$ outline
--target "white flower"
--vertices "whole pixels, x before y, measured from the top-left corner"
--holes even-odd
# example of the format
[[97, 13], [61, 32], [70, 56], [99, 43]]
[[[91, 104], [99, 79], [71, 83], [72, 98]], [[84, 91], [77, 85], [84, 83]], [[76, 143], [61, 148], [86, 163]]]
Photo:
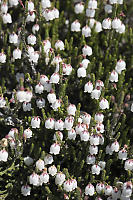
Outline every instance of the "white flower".
[[116, 4], [118, 0], [109, 0], [109, 3], [112, 4]]
[[102, 26], [101, 22], [96, 21], [95, 24], [95, 32], [99, 33], [100, 32], [102, 31]]
[[24, 163], [28, 166], [32, 165], [33, 163], [33, 159], [31, 157], [27, 156], [28, 157], [24, 157]]
[[84, 35], [86, 37], [90, 37], [91, 35], [91, 30], [89, 26], [87, 25], [83, 27], [82, 30], [82, 35]]
[[125, 25], [121, 23], [121, 24], [118, 28], [117, 30], [116, 28], [116, 32], [120, 33], [121, 34], [125, 33], [125, 29], [126, 29]]
[[106, 154], [112, 155], [113, 153], [113, 152], [111, 148], [111, 146], [107, 145], [106, 148]]
[[77, 3], [74, 8], [75, 13], [78, 14], [82, 13], [84, 9], [84, 5], [83, 2], [79, 2], [81, 3]]
[[96, 134], [94, 134], [90, 136], [90, 144], [93, 145], [99, 145], [99, 136]]
[[23, 102], [23, 111], [26, 112], [27, 111], [31, 111], [31, 103], [25, 102]]
[[115, 199], [119, 199], [121, 195], [121, 191], [119, 190], [115, 187], [112, 192], [112, 198]]
[[43, 13], [42, 14], [46, 21], [50, 21], [55, 19], [54, 12], [54, 10], [49, 9], [45, 9]]
[[27, 196], [30, 195], [31, 187], [28, 185], [23, 185], [21, 188], [21, 192], [23, 196]]
[[32, 128], [40, 128], [40, 123], [41, 121], [39, 117], [37, 116], [38, 117], [33, 117], [31, 121], [31, 124]]
[[80, 79], [80, 77], [86, 77], [86, 69], [83, 67], [79, 67], [81, 68], [78, 68], [77, 73], [77, 75]]
[[33, 11], [34, 9], [34, 3], [30, 0], [28, 2], [28, 11]]
[[52, 103], [51, 107], [52, 107], [54, 111], [58, 111], [58, 109], [61, 105], [61, 101], [59, 99], [55, 99], [57, 100], [53, 103]]
[[56, 8], [54, 8], [53, 11], [54, 17], [55, 19], [59, 18], [59, 10]]
[[16, 48], [13, 52], [13, 58], [16, 59], [21, 59], [21, 54], [22, 54], [21, 50], [17, 48], [17, 50]]
[[118, 82], [118, 73], [114, 70], [113, 70], [110, 75], [109, 81], [110, 80], [112, 82]]
[[71, 116], [65, 118], [64, 126], [66, 129], [67, 130], [71, 130], [73, 126], [74, 120], [75, 119]]
[[28, 36], [27, 39], [28, 44], [35, 45], [36, 43], [36, 36], [35, 36], [31, 34], [31, 35]]
[[90, 20], [89, 24], [90, 28], [93, 28], [96, 21], [94, 18], [90, 18]]
[[51, 176], [55, 176], [57, 172], [57, 168], [53, 165], [54, 166], [50, 166], [48, 169], [48, 171]]
[[[51, 42], [48, 40], [44, 40], [42, 43], [44, 50], [45, 53], [49, 52], [49, 50], [51, 47]], [[41, 49], [40, 48], [40, 50], [41, 50]]]
[[104, 88], [104, 84], [101, 80], [97, 80], [96, 83], [95, 88], [98, 89], [102, 90], [103, 86]]
[[99, 161], [98, 164], [100, 167], [102, 171], [105, 167], [106, 163], [107, 162], [101, 161]]
[[90, 124], [91, 116], [90, 114], [86, 113], [85, 113], [82, 115], [83, 123], [89, 125]]
[[44, 169], [44, 161], [40, 159], [37, 161], [36, 162], [36, 168], [41, 171]]
[[39, 175], [35, 173], [34, 173], [30, 175], [29, 180], [30, 184], [34, 184], [32, 185], [37, 186], [39, 185]]
[[73, 185], [72, 188], [72, 190], [75, 190], [77, 187], [77, 183], [76, 179], [73, 179], [71, 180]]
[[98, 122], [102, 123], [104, 118], [104, 115], [101, 113], [96, 113], [95, 116], [95, 120]]
[[39, 183], [41, 186], [44, 182], [45, 184], [49, 182], [49, 174], [48, 173], [44, 171], [40, 176]]
[[86, 9], [86, 16], [92, 18], [95, 16], [95, 10], [93, 9]]
[[80, 123], [78, 123], [75, 128], [77, 134], [79, 134], [83, 132], [85, 130], [82, 124]]
[[132, 187], [133, 189], [132, 182], [128, 181], [130, 182], [125, 182], [122, 187], [122, 196], [127, 198], [130, 197], [131, 197], [132, 193]]
[[92, 174], [94, 174], [99, 175], [100, 173], [101, 168], [97, 165], [93, 165], [91, 168]]
[[87, 59], [83, 59], [81, 63], [82, 64], [82, 68], [83, 66], [86, 70], [88, 66], [88, 64], [91, 62]]
[[55, 120], [52, 118], [48, 118], [45, 122], [45, 128], [50, 129], [54, 129], [55, 124]]
[[102, 123], [98, 122], [95, 127], [96, 132], [99, 133], [103, 133], [104, 131], [104, 125]]
[[73, 140], [77, 139], [76, 138], [76, 131], [73, 129], [72, 129], [68, 131], [68, 139]]
[[13, 33], [9, 35], [9, 43], [17, 44], [18, 42], [18, 35], [15, 33]]
[[0, 108], [4, 108], [6, 106], [6, 102], [4, 98], [5, 97], [0, 97]]
[[59, 56], [55, 56], [52, 61], [51, 64], [54, 65], [59, 65], [60, 62], [62, 62], [62, 58], [58, 55]]
[[55, 143], [51, 145], [50, 149], [50, 153], [55, 155], [59, 154], [60, 150], [60, 145], [56, 143]]
[[93, 90], [93, 85], [90, 81], [86, 83], [84, 87], [84, 92], [86, 92], [91, 93]]
[[115, 142], [111, 144], [111, 150], [117, 152], [119, 151], [119, 144], [116, 140]]
[[18, 0], [9, 0], [9, 3], [11, 7], [16, 6], [19, 4]]
[[121, 59], [118, 61], [117, 62], [115, 69], [119, 75], [120, 74], [122, 73], [120, 72], [126, 69], [126, 64], [124, 60]]
[[6, 14], [8, 10], [8, 6], [6, 2], [3, 2], [1, 5], [1, 12], [5, 14], [5, 12]]
[[34, 52], [34, 48], [31, 46], [27, 46], [27, 49], [29, 56], [33, 54]]
[[100, 108], [104, 110], [105, 109], [109, 109], [109, 104], [107, 100], [106, 99], [102, 99], [99, 104]]
[[121, 25], [121, 20], [117, 18], [116, 18], [112, 20], [112, 28], [114, 29], [118, 29]]
[[106, 13], [110, 14], [111, 12], [112, 14], [112, 6], [110, 4], [106, 4], [104, 8]]
[[104, 193], [105, 185], [102, 183], [98, 183], [96, 186], [96, 190], [98, 194], [102, 193], [103, 191]]
[[80, 30], [80, 26], [81, 26], [78, 20], [75, 20], [71, 25], [71, 31], [74, 32], [79, 32]]
[[42, 99], [37, 99], [36, 102], [38, 108], [40, 109], [44, 107], [45, 107], [45, 99], [41, 98]]
[[77, 107], [73, 104], [70, 104], [67, 108], [68, 115], [72, 115], [75, 116], [76, 108]]
[[123, 149], [119, 151], [118, 156], [119, 159], [126, 160], [127, 158], [127, 151], [124, 149]]
[[0, 55], [0, 63], [5, 63], [6, 61], [6, 57], [5, 53], [1, 52]]
[[13, 149], [14, 149], [16, 145], [15, 139], [10, 139], [9, 143], [12, 150]]
[[39, 31], [39, 25], [38, 24], [34, 24], [32, 28], [32, 32], [35, 34], [37, 34], [35, 33]]
[[2, 16], [3, 20], [4, 25], [5, 24], [10, 23], [12, 23], [12, 19], [10, 14], [8, 13], [7, 13]]
[[40, 82], [39, 85], [38, 83], [35, 87], [35, 93], [42, 94], [44, 90], [43, 84], [42, 86]]
[[53, 73], [50, 78], [50, 83], [54, 83], [55, 84], [59, 83], [60, 77], [58, 73]]
[[86, 45], [82, 48], [83, 55], [86, 56], [88, 55], [89, 56], [93, 55], [92, 54], [92, 48], [90, 46]]
[[73, 184], [72, 180], [69, 180], [68, 178], [68, 180], [64, 182], [63, 186], [65, 191], [67, 192], [71, 192], [73, 189]]
[[89, 139], [89, 132], [86, 130], [84, 130], [84, 131], [80, 133], [80, 137], [81, 141], [88, 141]]
[[100, 90], [94, 89], [93, 91], [92, 89], [91, 96], [92, 99], [97, 99], [98, 100], [100, 98], [101, 92]]
[[45, 165], [52, 164], [53, 162], [53, 156], [49, 154], [45, 156], [44, 159]]
[[52, 92], [47, 95], [47, 98], [50, 104], [51, 102], [53, 104], [56, 100], [56, 94]]
[[97, 9], [97, 1], [95, 0], [89, 0], [88, 4], [88, 8], [91, 9]]
[[46, 85], [44, 84], [48, 81], [48, 77], [45, 75], [41, 75], [40, 78], [40, 82], [42, 85]]
[[62, 132], [58, 131], [54, 134], [53, 140], [56, 141], [58, 140], [57, 135], [59, 137], [61, 141], [63, 140], [63, 136]]
[[72, 71], [72, 66], [69, 64], [63, 64], [63, 75], [70, 75]]
[[61, 186], [65, 180], [65, 173], [64, 175], [61, 171], [59, 174], [58, 172], [55, 178], [55, 183], [56, 185], [60, 185]]
[[44, 9], [47, 8], [51, 7], [51, 3], [50, 0], [41, 0], [42, 9], [43, 7]]
[[19, 91], [17, 91], [16, 96], [18, 101], [20, 102], [24, 102], [25, 100], [25, 93], [26, 95], [25, 91], [21, 90]]
[[89, 151], [92, 156], [94, 154], [95, 156], [98, 152], [98, 147], [94, 145], [90, 145], [89, 147]]
[[26, 91], [25, 94], [25, 100], [26, 102], [30, 102], [32, 98], [33, 94], [32, 95], [32, 91]]
[[0, 151], [0, 161], [7, 162], [8, 156], [8, 152], [4, 149]]
[[102, 134], [99, 134], [99, 144], [102, 145], [104, 144], [104, 138]]
[[35, 51], [30, 54], [30, 58], [29, 61], [34, 63], [38, 63], [39, 56], [39, 52]]
[[16, 96], [18, 101], [20, 102], [24, 102], [26, 99], [26, 94], [24, 90], [19, 90], [21, 91], [17, 91]]
[[93, 196], [95, 191], [94, 186], [92, 184], [88, 184], [85, 188], [85, 195]]
[[102, 25], [103, 29], [111, 29], [111, 19], [109, 18], [107, 18], [103, 20]]
[[126, 160], [124, 166], [125, 170], [131, 170], [132, 172], [133, 168], [133, 159], [128, 159], [130, 160]]
[[24, 136], [27, 138], [31, 138], [32, 136], [32, 131], [28, 128], [29, 129], [25, 129], [24, 132]]
[[95, 164], [95, 161], [96, 159], [94, 155], [88, 155], [86, 159], [86, 163], [89, 164]]
[[110, 196], [112, 194], [113, 190], [112, 186], [108, 185], [105, 187], [105, 195]]
[[35, 16], [36, 18], [35, 12], [31, 12], [29, 13], [28, 14], [26, 20], [26, 22], [34, 22], [35, 20]]
[[55, 122], [55, 130], [63, 130], [64, 128], [64, 123], [61, 119], [56, 121]]
[[62, 50], [66, 49], [64, 48], [64, 44], [63, 41], [59, 40], [55, 43], [55, 48], [57, 51], [57, 49]]
[[123, 0], [117, 0], [118, 2], [118, 4], [123, 4]]

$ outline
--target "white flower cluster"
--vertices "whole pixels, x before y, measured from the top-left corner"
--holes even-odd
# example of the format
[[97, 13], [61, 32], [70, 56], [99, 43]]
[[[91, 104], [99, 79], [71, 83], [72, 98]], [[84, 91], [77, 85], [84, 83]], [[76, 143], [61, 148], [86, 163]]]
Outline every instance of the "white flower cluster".
[[[8, 145], [12, 150], [16, 150], [17, 144], [20, 148], [23, 144], [20, 138], [21, 136], [25, 143], [31, 138], [35, 136], [34, 130], [42, 128], [49, 132], [53, 133], [53, 139], [43, 159], [38, 159], [35, 163], [35, 171], [29, 177], [29, 184], [35, 186], [41, 186], [44, 184], [49, 184], [50, 180], [55, 180], [55, 184], [62, 187], [65, 192], [71, 192], [77, 188], [77, 180], [71, 177], [67, 178], [64, 172], [58, 172], [56, 166], [51, 164], [56, 161], [56, 157], [65, 149], [66, 151], [69, 147], [68, 143], [87, 144], [88, 151], [85, 157], [86, 161], [85, 163], [89, 168], [89, 172], [96, 177], [106, 170], [107, 162], [102, 158], [98, 158], [100, 151], [101, 144], [103, 148], [107, 137], [106, 133], [107, 129], [104, 119], [111, 115], [104, 116], [106, 109], [109, 109], [109, 97], [103, 95], [106, 89], [103, 81], [99, 80], [93, 81], [87, 71], [91, 62], [91, 56], [94, 55], [95, 49], [92, 42], [86, 42], [81, 49], [82, 59], [78, 64], [78, 69], [74, 70], [73, 62], [66, 60], [65, 50], [71, 50], [70, 46], [67, 47], [67, 40], [62, 41], [59, 37], [54, 40], [50, 38], [38, 42], [38, 32], [41, 28], [37, 20], [34, 3], [30, 0], [28, 2], [28, 14], [26, 20], [26, 25], [33, 24], [29, 22], [36, 22], [31, 28], [32, 32], [27, 32], [26, 44], [27, 46], [27, 51], [25, 55], [21, 46], [21, 31], [9, 33], [8, 41], [12, 45], [13, 49], [11, 53], [11, 62], [16, 63], [27, 56], [27, 60], [36, 67], [40, 59], [44, 57], [46, 66], [49, 70], [51, 74], [47, 74], [45, 70], [35, 82], [33, 88], [27, 89], [19, 86], [21, 80], [26, 81], [23, 73], [16, 72], [16, 78], [19, 90], [12, 93], [12, 103], [17, 103], [22, 106], [24, 112], [30, 112], [32, 110], [35, 116], [29, 117], [28, 121], [21, 135], [17, 128], [12, 128], [8, 133], [6, 137], [1, 140], [0, 161], [8, 162]], [[80, 19], [77, 15], [82, 16], [84, 12], [86, 23], [82, 28], [80, 21], [76, 19], [71, 23], [70, 28], [71, 32], [78, 32], [73, 34], [80, 34], [81, 30], [84, 39], [91, 37], [94, 32], [99, 33], [104, 30], [111, 30], [121, 34], [125, 33], [125, 26], [117, 16], [112, 20], [109, 16], [101, 22], [95, 20], [94, 18], [98, 8], [98, 0], [89, 0], [86, 7], [84, 2], [76, 3], [74, 7], [75, 16]], [[75, 104], [69, 102], [65, 108], [63, 97], [56, 92], [64, 80], [69, 80], [69, 76], [71, 77], [72, 72], [77, 72], [76, 83], [83, 80], [84, 93], [89, 93], [92, 100], [99, 104], [98, 110], [92, 113], [90, 111], [78, 113], [78, 110]], [[101, 200], [104, 194], [108, 200], [113, 200], [117, 199], [126, 200], [130, 200], [132, 193], [132, 182], [125, 180], [128, 182], [122, 183], [120, 187], [108, 185], [105, 181], [95, 184], [89, 183], [85, 188], [85, 195], [90, 196], [99, 195], [95, 198]], [[130, 156], [127, 146], [121, 147], [120, 143], [114, 137], [110, 142], [106, 144], [105, 153], [111, 156], [116, 154], [118, 159], [123, 164], [123, 168], [130, 174], [130, 171], [133, 171], [133, 160]], [[50, 0], [41, 0], [42, 14], [50, 29], [54, 19], [59, 19], [59, 10], [52, 7]], [[19, 0], [9, 0], [8, 2], [4, 1], [1, 4], [1, 12], [3, 24], [12, 23], [11, 15], [8, 12], [9, 4], [11, 9], [19, 4]], [[117, 83], [120, 75], [126, 68], [126, 62], [120, 58], [116, 63], [115, 68], [110, 72], [109, 81], [112, 83]], [[123, 0], [109, 0], [107, 4], [104, 1], [104, 9], [107, 14], [112, 13], [114, 4], [123, 4]], [[21, 193], [25, 196], [29, 196], [32, 188], [27, 184], [21, 186]], [[24, 159], [24, 163], [27, 167], [34, 166], [34, 159], [27, 155]], [[6, 63], [8, 55], [2, 49], [0, 55], [0, 64]], [[50, 112], [45, 119], [39, 114], [45, 107], [48, 104]], [[4, 109], [6, 106], [6, 98], [1, 95], [0, 100], [0, 108]], [[58, 111], [66, 113], [64, 118], [58, 115]], [[38, 110], [34, 112], [34, 102]], [[69, 27], [69, 21], [66, 20], [66, 27]], [[133, 104], [131, 104], [131, 110], [133, 113]], [[51, 113], [55, 113], [54, 118]], [[90, 56], [90, 61], [88, 58]]]
[[[125, 32], [125, 26], [119, 18], [117, 18], [117, 17], [112, 20], [109, 18], [104, 19], [102, 23], [94, 19], [97, 8], [98, 10], [97, 4], [98, 6], [97, 0], [89, 0], [88, 5], [88, 7], [86, 9], [86, 16], [90, 18], [90, 22], [89, 26], [87, 25], [82, 28], [82, 35], [84, 35], [86, 37], [90, 37], [91, 35], [91, 29], [94, 28], [95, 32], [99, 33], [100, 32], [102, 31], [102, 27], [104, 29], [111, 29], [111, 27], [117, 32], [121, 34]], [[104, 8], [106, 13], [110, 14], [111, 13], [112, 13], [113, 6], [111, 5], [110, 4], [119, 4], [123, 4], [123, 0], [119, 0], [121, 1], [114, 1], [116, 2], [110, 1], [108, 5], [107, 3]], [[80, 32], [81, 25], [79, 21], [77, 20], [75, 20], [71, 25], [71, 31], [74, 32]], [[84, 9], [84, 3], [82, 2], [78, 3], [77, 3], [74, 8], [76, 14], [80, 14], [83, 13]]]
[[[106, 185], [106, 184], [101, 182], [96, 184], [96, 189], [90, 182], [85, 188], [85, 194], [91, 196], [93, 196], [95, 194], [95, 190], [99, 196], [101, 194], [105, 194], [106, 197], [107, 195], [107, 200], [122, 199], [120, 200], [130, 199], [132, 192], [132, 190], [133, 186], [131, 182], [128, 182], [122, 183], [122, 186], [118, 188], [116, 187], [113, 188], [111, 185]], [[102, 198], [98, 197], [99, 198], [95, 198], [98, 200], [102, 200]]]

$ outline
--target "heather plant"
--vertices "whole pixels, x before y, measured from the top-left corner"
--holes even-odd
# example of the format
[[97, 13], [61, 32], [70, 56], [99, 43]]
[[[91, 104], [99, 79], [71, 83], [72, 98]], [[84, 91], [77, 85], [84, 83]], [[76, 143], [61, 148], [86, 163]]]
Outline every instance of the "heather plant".
[[64, 199], [85, 200], [89, 199], [94, 200], [132, 200], [133, 176], [133, 140], [132, 136], [133, 132], [133, 58], [133, 34], [132, 21], [133, 1], [117, 0], [87, 0], [82, 2], [73, 0], [35, 0], [31, 1], [15, 0], [0, 0], [0, 105], [0, 199], [21, 200], [21, 199], [46, 200], [59, 200]]

